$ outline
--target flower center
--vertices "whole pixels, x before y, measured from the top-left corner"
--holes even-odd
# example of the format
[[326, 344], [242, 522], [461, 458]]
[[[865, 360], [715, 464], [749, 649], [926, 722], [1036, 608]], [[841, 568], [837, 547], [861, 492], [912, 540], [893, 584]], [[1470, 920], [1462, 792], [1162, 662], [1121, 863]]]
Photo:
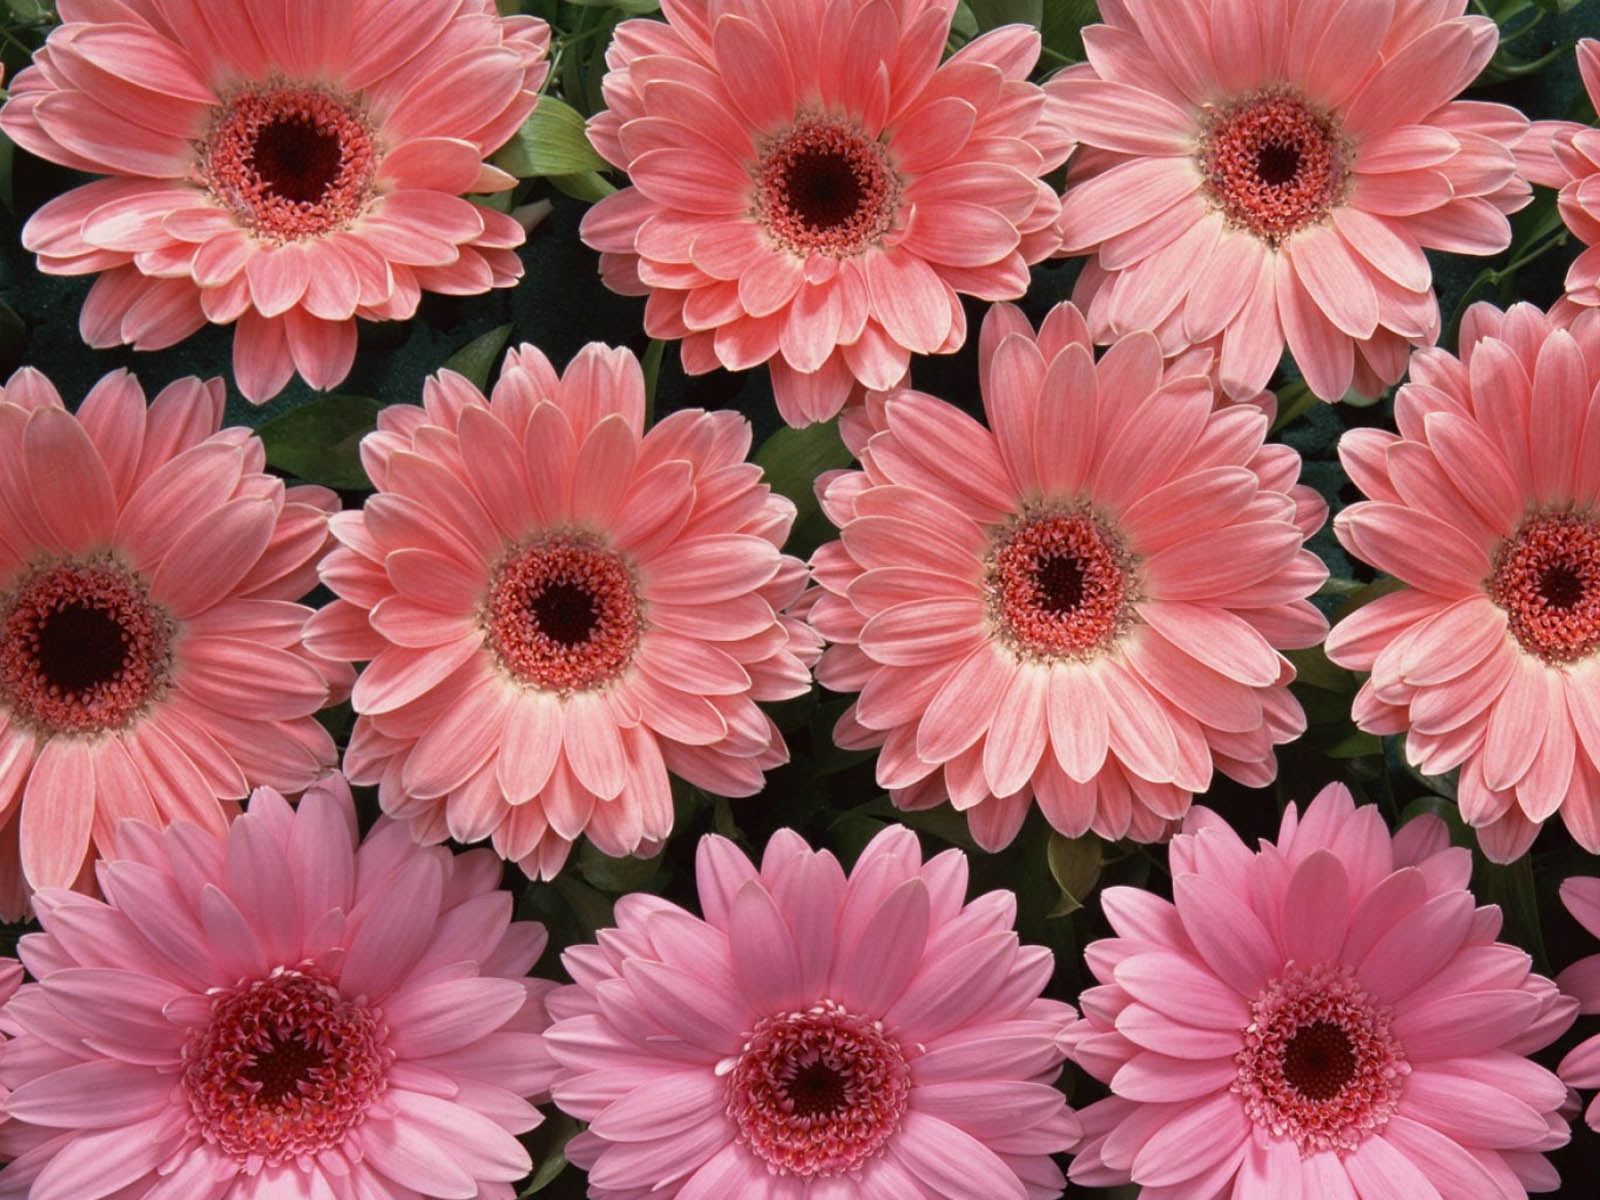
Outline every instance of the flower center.
[[896, 213], [901, 183], [889, 164], [885, 147], [845, 122], [807, 117], [767, 143], [756, 166], [756, 218], [779, 246], [801, 256], [817, 253], [843, 258], [862, 253], [891, 229]]
[[580, 534], [555, 534], [512, 553], [496, 570], [481, 619], [501, 668], [521, 682], [536, 688], [565, 693], [602, 687], [625, 669], [637, 648], [644, 625], [638, 593], [631, 571], [619, 554]]
[[106, 559], [89, 561], [67, 560], [36, 570], [0, 596], [0, 700], [19, 722], [48, 736], [71, 733], [96, 733], [126, 727], [166, 691], [171, 675], [175, 625], [169, 615], [152, 602], [143, 579], [116, 562]]
[[1384, 1126], [1397, 1105], [1410, 1067], [1390, 1029], [1391, 1010], [1374, 1002], [1357, 984], [1352, 967], [1322, 964], [1307, 970], [1291, 965], [1284, 975], [1268, 983], [1251, 1005], [1252, 1023], [1244, 1030], [1244, 1045], [1235, 1057], [1239, 1072], [1231, 1089], [1242, 1098], [1247, 1115], [1275, 1136], [1294, 1140], [1304, 1157], [1324, 1150], [1347, 1151]]
[[1508, 613], [1508, 627], [1524, 651], [1553, 664], [1578, 661], [1600, 648], [1600, 520], [1589, 514], [1550, 512], [1533, 515], [1495, 550], [1492, 573], [1485, 586], [1492, 600]]
[[280, 86], [240, 93], [219, 110], [200, 155], [201, 173], [214, 198], [259, 236], [276, 242], [316, 237], [349, 225], [372, 198], [377, 158], [370, 127], [353, 102], [314, 88]]
[[1131, 559], [1115, 533], [1088, 511], [1027, 513], [999, 537], [988, 562], [984, 588], [991, 619], [1003, 640], [1019, 656], [1054, 660], [1093, 657], [1111, 645], [1131, 622], [1134, 584]]
[[387, 1031], [366, 1007], [348, 1000], [316, 973], [281, 967], [268, 976], [215, 994], [209, 1024], [193, 1032], [183, 1050], [183, 1082], [198, 1132], [225, 1153], [275, 1164], [337, 1145], [363, 1117], [373, 1100], [385, 1090], [387, 1069], [394, 1055], [382, 1045]]
[[739, 1130], [739, 1138], [778, 1175], [831, 1176], [853, 1171], [879, 1152], [896, 1129], [905, 1110], [910, 1089], [910, 1070], [899, 1045], [873, 1020], [852, 1014], [826, 998], [808, 1009], [762, 1019], [732, 1066], [728, 1086], [727, 1113]]
[[1351, 153], [1334, 116], [1318, 111], [1298, 95], [1279, 89], [1268, 89], [1213, 111], [1203, 135], [1197, 157], [1211, 198], [1230, 221], [1274, 245], [1303, 228], [1321, 221], [1348, 194]]

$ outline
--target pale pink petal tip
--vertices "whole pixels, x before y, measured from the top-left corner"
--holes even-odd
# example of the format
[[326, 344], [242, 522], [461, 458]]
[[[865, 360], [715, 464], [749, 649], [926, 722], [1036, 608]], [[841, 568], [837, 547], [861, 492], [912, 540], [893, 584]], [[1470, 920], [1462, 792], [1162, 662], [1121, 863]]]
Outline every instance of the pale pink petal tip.
[[20, 954], [33, 977], [4, 1011], [6, 1106], [0, 1149], [32, 1182], [30, 1196], [90, 1200], [182, 1195], [234, 1200], [258, 1196], [263, 1177], [285, 1194], [372, 1197], [498, 1195], [532, 1168], [517, 1135], [536, 1127], [555, 1069], [543, 1045], [546, 987], [524, 977], [545, 944], [541, 926], [511, 920], [512, 904], [481, 857], [416, 846], [403, 827], [383, 820], [360, 845], [348, 784], [333, 776], [310, 788], [294, 808], [272, 789], [257, 789], [240, 819], [221, 834], [183, 823], [165, 831], [130, 821], [120, 831], [127, 858], [99, 864], [105, 902], [51, 889], [38, 894], [40, 932], [23, 937]]
[[208, 323], [235, 324], [234, 379], [248, 401], [264, 403], [297, 373], [314, 388], [330, 388], [346, 377], [356, 348], [355, 321], [409, 318], [423, 291], [470, 294], [514, 284], [523, 272], [515, 252], [528, 225], [464, 199], [462, 193], [506, 190], [515, 180], [484, 160], [510, 138], [531, 112], [548, 69], [549, 28], [535, 17], [501, 17], [488, 0], [472, 0], [449, 11], [424, 3], [399, 14], [382, 4], [306, 5], [277, 0], [255, 7], [244, 33], [202, 4], [130, 0], [110, 10], [76, 6], [13, 83], [0, 128], [29, 151], [77, 170], [108, 176], [49, 201], [29, 219], [22, 240], [49, 274], [99, 274], [80, 315], [81, 335], [92, 346], [166, 347]]
[[1056, 1039], [1074, 1015], [1070, 1006], [1040, 996], [1054, 965], [1047, 950], [1019, 945], [1011, 927], [1016, 902], [1009, 892], [990, 893], [966, 904], [966, 858], [954, 849], [923, 863], [914, 834], [891, 826], [870, 842], [848, 877], [830, 852], [816, 852], [787, 828], [774, 834], [758, 870], [731, 841], [703, 838], [696, 863], [703, 919], [654, 897], [626, 897], [616, 905], [617, 928], [600, 932], [601, 944], [571, 947], [563, 958], [576, 984], [551, 993], [547, 1045], [559, 1068], [552, 1092], [558, 1107], [589, 1125], [567, 1156], [588, 1172], [590, 1194], [600, 1200], [754, 1195], [754, 1188], [776, 1180], [784, 1195], [935, 1200], [956, 1195], [1012, 1200], [1059, 1194], [1066, 1181], [1051, 1159], [1081, 1135], [1080, 1123], [1053, 1082], [1065, 1055]]
[[1563, 1081], [1525, 1057], [1558, 1038], [1578, 1009], [1513, 946], [1496, 940], [1499, 910], [1477, 907], [1466, 887], [1471, 859], [1449, 844], [1436, 820], [1422, 817], [1391, 836], [1377, 808], [1357, 805], [1338, 784], [1327, 787], [1302, 813], [1290, 804], [1277, 839], [1252, 852], [1218, 816], [1196, 808], [1172, 844], [1173, 901], [1129, 888], [1111, 888], [1102, 897], [1115, 937], [1090, 944], [1084, 956], [1099, 985], [1065, 1038], [1078, 1065], [1108, 1084], [1113, 1096], [1086, 1109], [1070, 1177], [1088, 1186], [1133, 1184], [1181, 1195], [1229, 1194], [1239, 1200], [1274, 1200], [1285, 1195], [1495, 1195], [1524, 1197], [1554, 1172], [1542, 1155], [1567, 1141]]

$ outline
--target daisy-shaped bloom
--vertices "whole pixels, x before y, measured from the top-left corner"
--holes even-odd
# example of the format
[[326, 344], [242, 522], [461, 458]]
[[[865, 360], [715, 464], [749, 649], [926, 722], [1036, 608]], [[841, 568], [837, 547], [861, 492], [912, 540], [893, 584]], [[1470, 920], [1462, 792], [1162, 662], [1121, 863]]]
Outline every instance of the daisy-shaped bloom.
[[138, 382], [124, 371], [103, 377], [73, 415], [41, 374], [24, 368], [0, 390], [0, 831], [0, 916], [19, 915], [27, 887], [69, 886], [123, 816], [162, 822], [182, 817], [219, 832], [233, 806], [258, 784], [298, 792], [337, 761], [333, 741], [312, 715], [349, 683], [349, 667], [320, 660], [303, 647], [300, 634], [311, 611], [294, 602], [316, 585], [315, 562], [329, 541], [327, 523], [338, 497], [323, 487], [289, 486], [264, 471], [265, 448], [248, 429], [222, 429], [223, 382], [183, 379], [167, 387], [148, 408]]
[[1168, 349], [1221, 336], [1221, 381], [1239, 399], [1264, 387], [1286, 344], [1314, 394], [1335, 401], [1351, 388], [1373, 395], [1403, 375], [1409, 345], [1432, 345], [1441, 324], [1425, 249], [1490, 255], [1510, 244], [1507, 216], [1532, 197], [1511, 150], [1527, 130], [1526, 118], [1506, 106], [1453, 100], [1491, 59], [1498, 29], [1488, 17], [1463, 16], [1468, 0], [1149, 0], [1106, 0], [1100, 10], [1107, 23], [1083, 30], [1088, 63], [1064, 72], [1047, 89], [1065, 104], [1069, 131], [1082, 144], [1061, 213], [1066, 251], [1093, 254], [1075, 293], [1099, 342], [1133, 329], [1158, 328]]
[[15, 142], [41, 157], [106, 178], [68, 192], [32, 215], [22, 240], [48, 274], [99, 274], [80, 315], [81, 336], [93, 347], [165, 348], [209, 323], [234, 324], [234, 379], [247, 398], [260, 403], [278, 392], [296, 371], [314, 387], [328, 388], [346, 377], [356, 348], [355, 316], [379, 321], [409, 317], [424, 290], [465, 295], [514, 284], [523, 272], [515, 252], [525, 233], [512, 217], [462, 200], [460, 193], [505, 190], [515, 179], [482, 161], [526, 120], [547, 70], [548, 26], [531, 16], [498, 17], [493, 0], [264, 0], [241, 9], [203, 0], [126, 0], [115, 5], [62, 0], [60, 25], [13, 84], [0, 126]]
[[15, 1037], [0, 1062], [10, 1120], [0, 1126], [0, 1157], [15, 1157], [0, 1175], [3, 1200], [254, 1200], [266, 1196], [324, 1197], [328, 1200], [511, 1200], [532, 1163], [516, 1137], [541, 1121], [528, 1099], [543, 1099], [554, 1069], [541, 1040], [548, 982], [524, 978], [546, 944], [540, 924], [512, 921], [512, 896], [497, 889], [501, 864], [492, 854], [417, 847], [402, 824], [382, 822], [359, 847], [355, 814], [344, 779], [332, 775], [309, 790], [293, 810], [277, 792], [261, 788], [223, 837], [184, 823], [165, 832], [132, 820], [117, 830], [119, 857], [96, 866], [106, 902], [51, 889], [36, 898], [44, 932], [22, 938], [19, 954], [33, 976], [0, 1015]]
[[830, 852], [814, 852], [790, 829], [773, 835], [758, 870], [731, 842], [709, 835], [700, 843], [696, 874], [704, 920], [652, 895], [625, 896], [616, 906], [617, 927], [562, 955], [575, 984], [550, 994], [547, 1048], [560, 1067], [552, 1091], [559, 1107], [590, 1125], [566, 1146], [568, 1157], [586, 1170], [594, 1200], [878, 1200], [977, 1200], [1049, 1200], [1066, 1182], [1050, 1158], [1079, 1136], [1080, 1124], [1053, 1083], [1064, 1059], [1058, 1038], [1075, 1015], [1068, 1005], [1041, 996], [1054, 967], [1050, 951], [1017, 943], [1013, 894], [993, 891], [966, 904], [967, 862], [958, 850], [947, 851], [924, 863], [914, 834], [892, 825], [871, 841], [848, 877]]
[[[1560, 189], [1558, 208], [1567, 228], [1587, 247], [1570, 265], [1566, 278], [1566, 299], [1582, 307], [1600, 307], [1600, 129], [1564, 121], [1535, 122], [1519, 150], [1524, 171], [1532, 181]], [[1600, 109], [1600, 40], [1588, 39], [1578, 42], [1577, 57], [1580, 74], [1591, 102]]]
[[[0, 1006], [4, 1005], [16, 991], [22, 982], [22, 968], [20, 963], [11, 958], [0, 958]], [[3, 1082], [3, 1076], [0, 1076], [0, 1123], [6, 1120], [5, 1103], [9, 1093]], [[3, 1060], [6, 1043], [9, 1039], [4, 1018], [0, 1015], [0, 1060]]]
[[1165, 367], [1154, 335], [1130, 334], [1095, 363], [1082, 314], [1065, 303], [1050, 312], [1036, 336], [1016, 308], [996, 307], [984, 323], [979, 358], [988, 429], [947, 402], [908, 389], [874, 397], [844, 418], [844, 433], [863, 466], [819, 480], [819, 496], [842, 538], [817, 550], [812, 567], [821, 589], [808, 611], [813, 626], [829, 643], [816, 672], [825, 688], [861, 694], [834, 731], [841, 746], [881, 746], [876, 777], [903, 809], [924, 808], [949, 798], [985, 848], [998, 849], [1015, 837], [1032, 799], [1063, 834], [1159, 840], [1211, 781], [1213, 766], [1254, 787], [1275, 775], [1273, 748], [1304, 731], [1304, 714], [1287, 689], [1294, 672], [1277, 649], [1317, 645], [1327, 624], [1308, 600], [1327, 572], [1302, 544], [1326, 513], [1320, 502], [1297, 484], [1299, 458], [1289, 447], [1264, 446], [1268, 418], [1251, 404], [1215, 409], [1207, 355], [1186, 355], [1179, 375]]
[[857, 385], [884, 390], [901, 382], [911, 354], [950, 353], [965, 341], [966, 323], [957, 292], [992, 300], [1020, 297], [1029, 285], [1028, 265], [1056, 251], [1059, 199], [1038, 177], [1063, 163], [1071, 148], [1051, 103], [1027, 78], [1040, 52], [1037, 31], [1012, 25], [976, 38], [941, 66], [955, 5], [947, 0], [838, 0], [834, 3], [684, 0], [666, 6], [667, 19], [624, 22], [607, 53], [606, 110], [590, 120], [589, 135], [602, 156], [629, 173], [632, 185], [594, 206], [582, 224], [583, 240], [602, 252], [602, 276], [618, 292], [650, 295], [644, 325], [656, 337], [682, 339], [683, 367], [691, 373], [769, 365], [779, 412], [792, 425], [831, 418]]
[[1584, 312], [1564, 331], [1531, 305], [1519, 304], [1504, 314], [1487, 305], [1474, 305], [1461, 325], [1461, 361], [1436, 348], [1418, 352], [1394, 406], [1399, 434], [1373, 429], [1351, 430], [1339, 444], [1346, 472], [1370, 499], [1347, 507], [1335, 520], [1335, 533], [1348, 551], [1409, 585], [1354, 612], [1329, 635], [1327, 655], [1342, 666], [1372, 673], [1356, 697], [1354, 713], [1360, 727], [1379, 734], [1406, 733], [1406, 756], [1418, 769], [1436, 776], [1459, 766], [1459, 807], [1489, 856], [1505, 862], [1523, 853], [1542, 822], [1559, 810], [1573, 836], [1590, 851], [1600, 851], [1600, 402], [1600, 312]]
[[[1578, 999], [1580, 1013], [1592, 1015], [1600, 1011], [1600, 954], [1589, 956], [1568, 967], [1558, 975], [1557, 982], [1563, 992]], [[1600, 877], [1571, 877], [1562, 883], [1560, 893], [1563, 904], [1591, 935], [1600, 937]], [[1557, 1070], [1569, 1087], [1600, 1088], [1600, 1035], [1594, 1035], [1582, 1042], [1565, 1056]], [[1587, 1106], [1586, 1118], [1590, 1128], [1600, 1131], [1600, 1095]]]
[[803, 622], [779, 614], [805, 586], [804, 564], [779, 552], [796, 512], [745, 459], [752, 439], [748, 423], [735, 413], [680, 410], [645, 432], [643, 372], [631, 351], [589, 344], [559, 379], [542, 352], [527, 344], [509, 354], [490, 401], [462, 377], [445, 371], [425, 384], [422, 406], [390, 406], [361, 450], [378, 495], [332, 521], [339, 546], [322, 563], [322, 579], [339, 597], [310, 621], [307, 643], [331, 657], [369, 661], [352, 692], [358, 717], [345, 763], [354, 782], [377, 785], [385, 812], [411, 820], [419, 841], [492, 839], [497, 850], [531, 875], [552, 878], [581, 833], [613, 856], [652, 850], [670, 831], [673, 814], [667, 771], [723, 796], [759, 792], [765, 770], [787, 759], [783, 738], [757, 704], [806, 692], [817, 642]]
[[1075, 1060], [1114, 1094], [1082, 1111], [1087, 1138], [1078, 1146], [1070, 1177], [1088, 1187], [1138, 1183], [1144, 1196], [1191, 1200], [1361, 1197], [1367, 1200], [1510, 1200], [1558, 1186], [1544, 1152], [1566, 1143], [1565, 1088], [1555, 1075], [1525, 1058], [1566, 1030], [1578, 1008], [1515, 947], [1498, 941], [1500, 910], [1474, 906], [1468, 852], [1450, 847], [1442, 821], [1418, 817], [1391, 837], [1375, 807], [1356, 808], [1342, 785], [1329, 785], [1300, 816], [1291, 803], [1276, 839], [1253, 854], [1216, 814], [1197, 808], [1170, 848], [1174, 903], [1132, 888], [1108, 888], [1101, 901], [1116, 936], [1091, 943], [1084, 956], [1100, 985], [1082, 992], [1083, 1019], [1065, 1036]]

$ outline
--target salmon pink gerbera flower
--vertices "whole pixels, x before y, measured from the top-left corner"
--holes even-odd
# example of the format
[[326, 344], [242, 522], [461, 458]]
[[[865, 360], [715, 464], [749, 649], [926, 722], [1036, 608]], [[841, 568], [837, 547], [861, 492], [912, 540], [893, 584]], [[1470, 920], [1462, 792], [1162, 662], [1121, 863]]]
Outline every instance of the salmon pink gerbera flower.
[[630, 21], [618, 26], [604, 85], [608, 109], [590, 120], [590, 137], [602, 155], [629, 174], [632, 186], [596, 204], [582, 223], [583, 239], [602, 253], [601, 272], [615, 291], [649, 295], [644, 325], [656, 337], [682, 339], [683, 366], [691, 373], [769, 365], [779, 412], [793, 426], [831, 418], [857, 387], [890, 388], [905, 375], [910, 354], [949, 353], [965, 342], [966, 322], [957, 292], [992, 300], [1020, 297], [1029, 286], [1028, 266], [1056, 250], [1059, 200], [1037, 177], [1063, 163], [1071, 147], [1041, 89], [1026, 81], [1041, 49], [1037, 31], [1010, 25], [976, 38], [940, 66], [956, 5], [950, 0], [790, 0], [770, 5], [760, 0], [681, 0], [664, 6], [668, 21]]
[[1262, 786], [1276, 774], [1272, 747], [1299, 735], [1305, 718], [1286, 687], [1294, 671], [1276, 649], [1317, 645], [1327, 624], [1308, 600], [1327, 571], [1302, 545], [1326, 511], [1296, 486], [1299, 459], [1288, 447], [1264, 446], [1268, 418], [1251, 404], [1215, 408], [1207, 355], [1185, 355], [1181, 374], [1165, 367], [1154, 335], [1130, 334], [1095, 363], [1082, 314], [1060, 304], [1035, 334], [1017, 309], [997, 306], [985, 321], [979, 355], [987, 429], [947, 402], [909, 390], [874, 396], [842, 426], [863, 467], [819, 480], [819, 495], [842, 537], [816, 551], [810, 621], [829, 643], [816, 672], [825, 688], [861, 694], [834, 731], [841, 746], [881, 746], [876, 777], [902, 808], [926, 808], [948, 797], [986, 849], [1001, 848], [1015, 836], [1033, 799], [1060, 832], [1157, 840], [1210, 783], [1214, 766], [1249, 785]]
[[[1535, 121], [1519, 150], [1525, 173], [1535, 182], [1560, 189], [1558, 209], [1568, 229], [1587, 247], [1570, 265], [1566, 278], [1566, 299], [1582, 307], [1600, 307], [1600, 129], [1565, 121]], [[1600, 109], [1600, 40], [1584, 39], [1577, 46], [1578, 67], [1591, 103]]]
[[1465, 0], [1104, 0], [1101, 24], [1083, 30], [1088, 63], [1066, 70], [1046, 87], [1065, 107], [1068, 130], [1081, 143], [1062, 208], [1064, 250], [1094, 255], [1074, 292], [1101, 343], [1132, 329], [1158, 329], [1167, 350], [1221, 336], [1220, 377], [1229, 394], [1242, 399], [1264, 387], [1287, 345], [1312, 392], [1337, 401], [1351, 388], [1372, 396], [1402, 376], [1409, 345], [1432, 345], [1441, 324], [1425, 249], [1475, 254], [1497, 253], [1511, 242], [1507, 216], [1532, 198], [1512, 153], [1529, 123], [1507, 106], [1454, 100], [1492, 57], [1499, 37], [1494, 20], [1464, 14]]
[[617, 927], [562, 955], [575, 984], [550, 994], [547, 1046], [560, 1067], [552, 1091], [559, 1107], [590, 1125], [567, 1145], [568, 1157], [586, 1170], [593, 1200], [764, 1198], [1033, 1200], [1059, 1195], [1065, 1179], [1050, 1158], [1077, 1137], [1080, 1125], [1053, 1084], [1064, 1057], [1057, 1039], [1074, 1015], [1069, 1005], [1040, 996], [1054, 967], [1050, 951], [1017, 943], [1013, 894], [993, 891], [966, 904], [967, 861], [954, 849], [923, 863], [915, 834], [891, 825], [869, 843], [848, 877], [830, 852], [814, 852], [790, 829], [770, 839], [759, 870], [730, 842], [710, 835], [700, 843], [696, 874], [704, 920], [652, 895], [625, 896], [616, 906]]
[[1106, 889], [1101, 902], [1116, 936], [1091, 943], [1084, 955], [1099, 985], [1081, 994], [1084, 1017], [1066, 1036], [1073, 1058], [1114, 1093], [1081, 1113], [1088, 1132], [1069, 1174], [1086, 1187], [1138, 1184], [1145, 1195], [1272, 1200], [1288, 1197], [1518, 1198], [1558, 1186], [1545, 1154], [1568, 1140], [1562, 1082], [1526, 1057], [1561, 1035], [1578, 1011], [1517, 947], [1498, 941], [1500, 910], [1476, 907], [1469, 890], [1470, 855], [1450, 845], [1441, 820], [1419, 816], [1391, 837], [1375, 807], [1356, 808], [1342, 785], [1329, 785], [1301, 815], [1290, 804], [1276, 840], [1253, 853], [1215, 813], [1196, 807], [1170, 850], [1174, 901], [1128, 887]]
[[356, 347], [355, 317], [383, 320], [409, 317], [424, 290], [466, 295], [516, 283], [523, 271], [515, 252], [525, 233], [512, 217], [462, 200], [460, 193], [506, 190], [515, 179], [482, 161], [522, 125], [547, 71], [548, 26], [531, 16], [500, 17], [492, 0], [273, 0], [230, 9], [205, 0], [129, 0], [113, 5], [61, 0], [61, 24], [12, 85], [0, 126], [18, 144], [42, 157], [107, 178], [70, 191], [33, 214], [22, 240], [49, 274], [99, 274], [79, 316], [82, 336], [91, 346], [165, 347], [211, 323], [234, 324], [234, 378], [247, 399], [261, 403], [282, 389], [296, 370], [314, 387], [330, 388], [348, 374]]
[[511, 1200], [532, 1163], [515, 1135], [534, 1128], [554, 1068], [541, 1041], [548, 982], [524, 978], [546, 944], [541, 925], [512, 919], [512, 896], [497, 889], [501, 864], [492, 854], [417, 847], [403, 826], [382, 821], [360, 845], [349, 787], [334, 775], [314, 785], [293, 809], [273, 790], [257, 790], [246, 813], [221, 835], [180, 822], [163, 833], [141, 822], [123, 822], [116, 834], [119, 856], [96, 866], [106, 902], [50, 888], [37, 896], [42, 933], [24, 936], [18, 951], [33, 977], [0, 1014], [14, 1038], [0, 1062], [10, 1120], [0, 1125], [2, 1200], [251, 1200], [268, 1195], [353, 1200]]
[[324, 487], [288, 486], [266, 472], [261, 440], [243, 428], [220, 429], [224, 398], [221, 380], [182, 379], [165, 389], [148, 409], [139, 383], [126, 372], [111, 373], [94, 386], [74, 416], [42, 374], [25, 368], [0, 389], [0, 829], [9, 829], [0, 858], [0, 915], [18, 916], [27, 888], [70, 886], [123, 816], [163, 822], [182, 817], [219, 832], [234, 806], [255, 784], [299, 791], [337, 761], [332, 739], [312, 715], [349, 683], [349, 667], [320, 660], [302, 647], [301, 630], [311, 611], [295, 603], [316, 585], [315, 561], [329, 542], [327, 520], [338, 498]]
[[804, 564], [779, 552], [796, 512], [746, 460], [751, 428], [737, 413], [683, 410], [644, 430], [644, 375], [632, 352], [589, 344], [559, 379], [544, 355], [527, 344], [509, 354], [491, 399], [448, 370], [425, 383], [422, 406], [390, 406], [361, 450], [378, 495], [332, 522], [340, 546], [322, 563], [322, 579], [339, 597], [310, 621], [308, 643], [332, 657], [369, 661], [352, 692], [358, 717], [345, 762], [353, 781], [378, 785], [385, 812], [410, 819], [422, 841], [493, 839], [496, 848], [530, 874], [550, 879], [582, 833], [613, 856], [653, 849], [672, 828], [668, 770], [723, 796], [759, 792], [764, 770], [787, 758], [783, 738], [755, 701], [788, 698], [808, 690], [816, 642], [802, 622], [779, 614], [804, 588]]
[[1437, 348], [1417, 352], [1394, 407], [1399, 434], [1373, 429], [1351, 430], [1339, 443], [1345, 470], [1370, 500], [1349, 506], [1335, 519], [1335, 533], [1348, 552], [1410, 585], [1356, 610], [1328, 637], [1327, 655], [1342, 666], [1372, 672], [1354, 702], [1358, 725], [1377, 734], [1405, 733], [1407, 758], [1433, 776], [1460, 767], [1456, 797], [1489, 856], [1507, 862], [1525, 851], [1542, 822], [1559, 811], [1572, 835], [1590, 851], [1600, 852], [1600, 422], [1591, 399], [1600, 380], [1600, 311], [1581, 311], [1567, 332], [1527, 303], [1503, 313], [1482, 303], [1469, 310], [1461, 326], [1459, 360]]

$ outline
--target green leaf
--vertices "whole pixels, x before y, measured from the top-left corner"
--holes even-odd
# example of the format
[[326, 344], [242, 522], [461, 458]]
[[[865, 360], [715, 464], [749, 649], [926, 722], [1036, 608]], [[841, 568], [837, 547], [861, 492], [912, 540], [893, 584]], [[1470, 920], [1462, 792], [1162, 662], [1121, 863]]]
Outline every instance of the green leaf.
[[442, 368], [456, 372], [468, 379], [481, 391], [486, 388], [489, 375], [513, 328], [511, 324], [505, 324], [487, 332], [466, 344], [442, 364]]
[[1047, 846], [1046, 855], [1050, 873], [1060, 891], [1058, 902], [1047, 915], [1051, 917], [1062, 917], [1080, 909], [1098, 882], [1102, 868], [1101, 841], [1097, 835], [1089, 834], [1070, 839], [1052, 830]]
[[545, 95], [514, 137], [493, 156], [493, 164], [519, 177], [562, 176], [606, 169], [608, 164], [591, 146], [586, 136], [584, 118], [579, 112], [561, 100]]
[[586, 839], [581, 846], [578, 857], [578, 869], [584, 880], [600, 891], [614, 895], [619, 895], [647, 889], [660, 870], [662, 863], [660, 854], [648, 859], [630, 857], [614, 858], [603, 853]]
[[1521, 947], [1533, 956], [1538, 972], [1549, 974], [1549, 968], [1538, 911], [1531, 857], [1526, 853], [1511, 864], [1503, 865], [1491, 862], [1477, 850], [1472, 891], [1479, 901], [1499, 905], [1504, 919], [1503, 938]]
[[1075, 62], [1083, 57], [1082, 28], [1099, 21], [1099, 12], [1095, 0], [1054, 0], [1046, 6], [1041, 29], [1044, 52], [1043, 65], [1049, 68], [1052, 59]]
[[359, 447], [361, 439], [376, 428], [377, 416], [382, 406], [370, 397], [336, 394], [323, 395], [263, 423], [257, 431], [265, 445], [267, 464], [307, 481], [339, 489], [366, 489], [372, 487], [360, 462]]
[[611, 899], [599, 891], [576, 878], [572, 871], [564, 871], [556, 879], [552, 885], [586, 939], [592, 939], [596, 931], [613, 925], [613, 904]]
[[535, 1144], [529, 1149], [538, 1164], [526, 1185], [518, 1194], [520, 1200], [530, 1197], [546, 1188], [565, 1170], [567, 1163], [564, 1153], [565, 1146], [580, 1130], [578, 1123], [566, 1114], [558, 1111], [541, 1125], [535, 1135]]
[[756, 452], [753, 460], [764, 469], [767, 481], [774, 490], [792, 500], [798, 509], [791, 540], [798, 546], [813, 546], [830, 537], [833, 528], [821, 511], [813, 486], [817, 477], [825, 471], [849, 466], [853, 458], [840, 438], [835, 421], [799, 428], [782, 428], [768, 438]]
[[593, 203], [617, 191], [617, 188], [596, 171], [586, 171], [573, 174], [548, 176], [547, 182], [557, 190], [570, 197], [584, 202]]
[[967, 0], [981, 30], [989, 30], [1005, 24], [1020, 23], [1039, 28], [1043, 22], [1045, 5], [1043, 0]]
[[1333, 664], [1327, 657], [1322, 648], [1318, 646], [1308, 649], [1286, 651], [1285, 655], [1295, 667], [1298, 682], [1342, 694], [1353, 694], [1357, 689], [1357, 681], [1352, 673]]
[[609, 8], [630, 15], [641, 15], [660, 11], [660, 0], [567, 0], [567, 2], [579, 7], [598, 8]]

